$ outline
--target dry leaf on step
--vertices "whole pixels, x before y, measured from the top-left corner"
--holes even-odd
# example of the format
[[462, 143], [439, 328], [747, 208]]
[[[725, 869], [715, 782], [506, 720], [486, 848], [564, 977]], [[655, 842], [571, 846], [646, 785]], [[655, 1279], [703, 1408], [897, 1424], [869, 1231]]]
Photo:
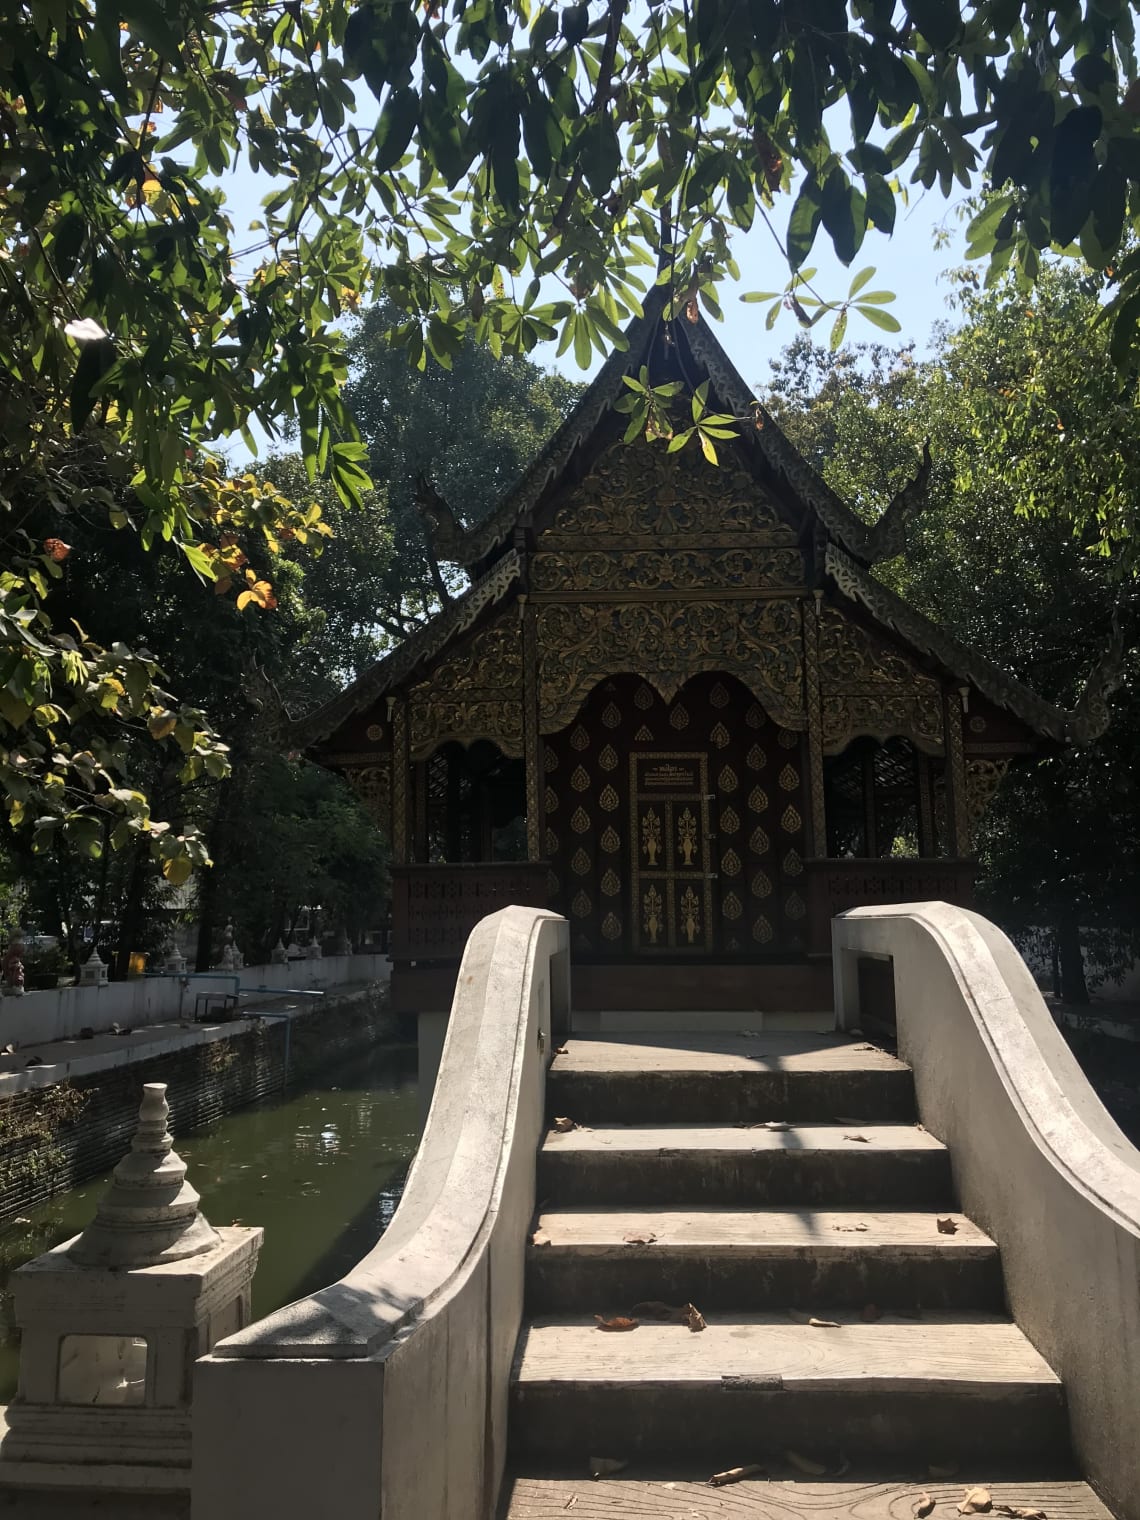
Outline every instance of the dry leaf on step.
[[845, 1140], [863, 1143], [869, 1143], [868, 1138], [865, 1134], [856, 1132], [854, 1133], [846, 1133], [842, 1136]]
[[882, 1317], [882, 1310], [876, 1305], [872, 1303], [868, 1303], [863, 1308], [861, 1316], [864, 1321], [869, 1323], [877, 1321]]
[[782, 1120], [765, 1121], [764, 1127], [769, 1131], [780, 1132], [789, 1131], [792, 1127], [789, 1122]]
[[623, 1243], [630, 1246], [646, 1246], [656, 1241], [658, 1237], [655, 1233], [650, 1232], [645, 1234], [629, 1233], [623, 1236]]
[[928, 1469], [928, 1474], [931, 1479], [943, 1481], [954, 1477], [958, 1471], [958, 1464], [952, 1463], [944, 1465], [929, 1464]]
[[602, 1457], [590, 1457], [589, 1462], [589, 1469], [591, 1478], [596, 1479], [613, 1475], [625, 1469], [628, 1465], [628, 1460]]
[[575, 1121], [571, 1118], [564, 1116], [554, 1118], [553, 1125], [553, 1129], [559, 1133], [564, 1133], [572, 1131], [578, 1127]]
[[692, 1333], [704, 1331], [707, 1327], [705, 1319], [695, 1305], [689, 1303], [685, 1308], [685, 1322]]
[[820, 1328], [840, 1328], [839, 1322], [833, 1320], [814, 1317], [810, 1317], [808, 1321], [809, 1327]]
[[728, 1469], [712, 1475], [708, 1481], [711, 1486], [724, 1486], [736, 1483], [750, 1477], [764, 1475], [766, 1469], [760, 1464], [749, 1464]]
[[823, 1476], [827, 1471], [826, 1465], [819, 1463], [792, 1450], [785, 1450], [784, 1455], [787, 1461], [798, 1471], [807, 1476]]
[[980, 1513], [988, 1513], [992, 1508], [992, 1498], [988, 1489], [978, 1486], [966, 1490], [963, 1500], [957, 1506], [958, 1512], [963, 1515], [970, 1515]]
[[869, 1227], [866, 1223], [858, 1222], [860, 1223], [842, 1224], [834, 1224], [830, 1227], [839, 1232], [867, 1232]]
[[615, 1332], [632, 1331], [639, 1327], [639, 1321], [635, 1318], [623, 1316], [608, 1317], [600, 1315], [594, 1315], [599, 1330]]
[[577, 1504], [578, 1499], [578, 1495], [574, 1494], [564, 1503], [563, 1508], [565, 1510], [569, 1510]]
[[937, 1217], [937, 1228], [939, 1233], [948, 1234], [953, 1234], [957, 1232], [958, 1226], [955, 1220], [950, 1217]]
[[531, 1242], [534, 1247], [548, 1247], [551, 1243], [551, 1238], [548, 1233], [544, 1230], [539, 1229], [534, 1231], [531, 1238]]
[[568, 1048], [564, 1045], [556, 1047], [553, 1053], [555, 1057], [568, 1054]]
[[916, 1520], [923, 1520], [932, 1513], [937, 1502], [925, 1491], [912, 1508], [912, 1513]]
[[1046, 1513], [1040, 1509], [999, 1504], [994, 1506], [995, 1512], [1010, 1517], [1014, 1520], [1047, 1520]]

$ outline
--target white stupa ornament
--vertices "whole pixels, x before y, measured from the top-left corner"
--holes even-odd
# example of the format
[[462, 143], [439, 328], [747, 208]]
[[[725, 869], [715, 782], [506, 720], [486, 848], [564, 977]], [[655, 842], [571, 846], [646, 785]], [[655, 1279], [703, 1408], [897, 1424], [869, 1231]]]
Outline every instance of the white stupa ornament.
[[137, 1128], [130, 1150], [115, 1169], [109, 1189], [99, 1203], [95, 1218], [69, 1248], [70, 1259], [83, 1266], [111, 1268], [141, 1268], [179, 1260], [216, 1250], [222, 1240], [199, 1210], [200, 1196], [186, 1180], [187, 1166], [174, 1150], [167, 1123], [166, 1083], [145, 1083]]

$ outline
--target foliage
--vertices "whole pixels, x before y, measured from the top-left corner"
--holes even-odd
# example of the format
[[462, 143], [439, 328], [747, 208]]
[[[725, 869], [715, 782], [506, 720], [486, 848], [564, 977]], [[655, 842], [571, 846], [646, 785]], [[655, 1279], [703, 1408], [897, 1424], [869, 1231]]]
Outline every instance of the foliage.
[[1140, 747], [1140, 614], [1135, 589], [1135, 556], [1103, 554], [1105, 540], [1126, 545], [1134, 538], [1140, 471], [1133, 446], [1136, 402], [1121, 399], [1112, 380], [1106, 329], [1096, 323], [1097, 300], [1076, 272], [1051, 268], [1030, 300], [1010, 281], [980, 292], [968, 277], [957, 289], [965, 320], [960, 328], [943, 330], [928, 362], [880, 348], [832, 356], [799, 342], [777, 368], [771, 401], [781, 423], [834, 487], [874, 516], [913, 470], [919, 443], [930, 436], [934, 450], [930, 505], [912, 526], [907, 556], [883, 571], [913, 603], [1047, 697], [1070, 705], [1119, 625], [1130, 653], [1108, 733], [1097, 744], [1016, 767], [991, 806], [979, 838], [982, 901], [1013, 931], [1048, 926], [1058, 941], [1067, 996], [1081, 997], [1080, 930], [1098, 933], [1100, 958], [1126, 965], [1140, 950], [1140, 794], [1133, 760]]

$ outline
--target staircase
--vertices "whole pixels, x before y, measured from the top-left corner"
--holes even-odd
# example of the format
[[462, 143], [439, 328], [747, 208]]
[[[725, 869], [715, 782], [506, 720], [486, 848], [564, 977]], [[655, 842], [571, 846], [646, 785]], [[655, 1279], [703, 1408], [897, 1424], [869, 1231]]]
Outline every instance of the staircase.
[[[577, 1127], [547, 1134], [539, 1156], [537, 1217], [528, 1259], [526, 1317], [515, 1360], [503, 1520], [623, 1520], [627, 1517], [859, 1516], [859, 1520], [905, 1520], [934, 1500], [934, 1520], [956, 1520], [966, 1490], [984, 1484], [994, 1508], [1044, 1512], [1052, 1520], [1107, 1520], [1108, 1512], [1072, 1469], [1063, 1390], [1056, 1375], [1006, 1315], [999, 1251], [985, 1233], [956, 1211], [948, 1152], [917, 1123], [911, 1071], [891, 1054], [843, 1035], [740, 1033], [571, 1038], [549, 1072], [547, 1115], [571, 1118]], [[708, 1328], [659, 1322], [640, 1309], [637, 1329], [602, 1331], [594, 1318], [631, 1317], [635, 1305], [697, 1306]], [[764, 1471], [723, 1486], [709, 1486], [711, 1475], [757, 1463]], [[622, 1469], [591, 1478], [596, 1458]]]

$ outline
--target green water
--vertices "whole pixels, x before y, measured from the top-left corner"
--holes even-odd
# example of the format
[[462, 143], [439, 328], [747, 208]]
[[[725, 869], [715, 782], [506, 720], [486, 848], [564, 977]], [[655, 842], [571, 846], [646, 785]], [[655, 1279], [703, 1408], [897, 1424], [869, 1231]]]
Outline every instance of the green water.
[[[174, 1140], [211, 1223], [262, 1225], [265, 1235], [253, 1288], [253, 1311], [257, 1318], [342, 1276], [379, 1239], [396, 1208], [417, 1137], [416, 1050], [411, 1046], [375, 1050], [327, 1072], [307, 1089], [262, 1102]], [[0, 1403], [7, 1403], [15, 1391], [18, 1355], [8, 1280], [14, 1268], [83, 1229], [108, 1181], [104, 1176], [49, 1201], [0, 1231]]]

